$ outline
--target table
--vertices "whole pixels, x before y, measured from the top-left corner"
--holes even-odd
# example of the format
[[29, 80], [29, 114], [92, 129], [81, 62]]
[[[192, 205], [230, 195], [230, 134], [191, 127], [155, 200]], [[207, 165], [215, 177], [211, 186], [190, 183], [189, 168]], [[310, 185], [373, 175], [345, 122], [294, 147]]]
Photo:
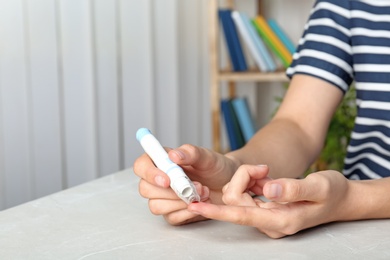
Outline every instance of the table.
[[271, 239], [259, 232], [255, 228], [214, 221], [206, 221], [178, 227], [171, 226], [165, 222], [161, 216], [155, 216], [149, 212], [146, 199], [140, 197], [138, 193], [138, 177], [133, 174], [131, 168], [46, 197], [0, 212], [0, 259], [163, 259], [167, 260], [178, 259], [344, 259], [390, 259], [390, 220], [376, 220], [329, 224], [316, 227], [282, 239]]

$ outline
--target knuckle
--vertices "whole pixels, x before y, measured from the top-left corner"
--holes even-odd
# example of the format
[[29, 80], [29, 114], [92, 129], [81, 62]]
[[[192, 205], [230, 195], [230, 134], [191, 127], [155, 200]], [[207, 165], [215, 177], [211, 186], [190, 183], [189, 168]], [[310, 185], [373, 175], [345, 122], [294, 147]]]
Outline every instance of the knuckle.
[[190, 144], [184, 144], [180, 146], [180, 148], [186, 151], [191, 154], [196, 154], [198, 151], [196, 147]]
[[253, 166], [246, 164], [242, 164], [244, 165], [240, 165], [238, 168], [238, 171], [247, 171]]
[[319, 193], [320, 197], [325, 198], [331, 193], [332, 189], [332, 184], [330, 180], [326, 175], [318, 174], [310, 174], [306, 177], [314, 186], [318, 187], [318, 195]]
[[155, 201], [153, 200], [149, 200], [148, 204], [149, 208], [149, 210], [150, 210], [152, 214], [157, 215], [162, 215], [162, 210], [160, 206], [159, 208], [159, 203], [155, 203]]
[[183, 219], [179, 218], [177, 214], [168, 214], [164, 215], [164, 217], [165, 221], [171, 225], [176, 226], [180, 225], [186, 220], [181, 220]]
[[238, 196], [236, 194], [229, 192], [228, 192], [224, 194], [222, 198], [224, 203], [227, 205], [236, 205], [238, 204], [240, 200]]
[[141, 179], [139, 182], [138, 188], [139, 190], [140, 195], [145, 198], [149, 198], [150, 196], [150, 189], [147, 188], [147, 184], [145, 180]]
[[297, 232], [295, 226], [286, 218], [282, 218], [279, 223], [279, 230], [282, 234], [287, 235], [291, 235]]
[[231, 215], [231, 219], [233, 223], [240, 225], [248, 225], [252, 226], [252, 223], [251, 223], [247, 220], [251, 219], [246, 217], [249, 216], [249, 212], [247, 212], [247, 208], [244, 207], [242, 208], [243, 212], [233, 212]]
[[286, 187], [287, 189], [286, 195], [290, 198], [294, 198], [293, 199], [297, 198], [301, 198], [304, 194], [303, 195], [304, 191], [302, 188], [299, 184], [298, 182], [292, 182]]
[[138, 175], [141, 173], [141, 169], [144, 167], [142, 167], [143, 163], [141, 157], [140, 157], [136, 159], [133, 166], [134, 173]]

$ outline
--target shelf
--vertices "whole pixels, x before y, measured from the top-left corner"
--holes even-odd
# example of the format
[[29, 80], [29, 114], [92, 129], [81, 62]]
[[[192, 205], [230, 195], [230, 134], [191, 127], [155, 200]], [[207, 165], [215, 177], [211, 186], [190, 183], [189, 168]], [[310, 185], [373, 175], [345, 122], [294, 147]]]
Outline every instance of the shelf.
[[218, 80], [223, 81], [241, 81], [262, 82], [288, 82], [289, 80], [284, 71], [271, 72], [267, 73], [255, 71], [242, 72], [220, 71], [218, 74]]
[[[220, 86], [222, 82], [228, 82], [227, 86], [229, 87], [228, 96], [232, 98], [235, 96], [236, 82], [276, 82], [287, 83], [289, 80], [285, 73], [285, 69], [280, 68], [275, 72], [263, 72], [256, 68], [251, 68], [247, 71], [239, 72], [233, 72], [231, 69], [231, 64], [227, 65], [230, 69], [220, 68], [220, 50], [219, 46], [220, 40], [220, 24], [218, 14], [218, 9], [221, 1], [217, 0], [209, 0], [209, 36], [210, 70], [211, 117], [212, 121], [212, 146], [214, 151], [223, 152], [224, 148], [221, 147], [221, 115], [220, 100], [222, 99]], [[234, 0], [224, 0], [225, 6], [232, 8], [234, 8]], [[256, 13], [262, 13], [262, 0], [256, 0], [258, 9]]]

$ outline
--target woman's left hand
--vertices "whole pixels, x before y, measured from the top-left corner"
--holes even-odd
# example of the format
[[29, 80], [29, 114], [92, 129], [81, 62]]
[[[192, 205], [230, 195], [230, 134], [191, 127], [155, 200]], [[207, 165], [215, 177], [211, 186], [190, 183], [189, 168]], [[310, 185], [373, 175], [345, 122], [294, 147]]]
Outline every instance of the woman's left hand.
[[[273, 180], [267, 177], [269, 170], [267, 166], [242, 165], [237, 171], [229, 183], [224, 187], [222, 199], [226, 205], [218, 205], [202, 202], [189, 204], [188, 209], [192, 212], [208, 218], [256, 227], [260, 231], [273, 238], [278, 238], [295, 233], [304, 229], [325, 223], [344, 219], [352, 206], [347, 204], [348, 198], [349, 182], [341, 173], [329, 170], [310, 174], [303, 180], [282, 178]], [[253, 198], [252, 194], [262, 195], [271, 202], [266, 202], [257, 198]]]

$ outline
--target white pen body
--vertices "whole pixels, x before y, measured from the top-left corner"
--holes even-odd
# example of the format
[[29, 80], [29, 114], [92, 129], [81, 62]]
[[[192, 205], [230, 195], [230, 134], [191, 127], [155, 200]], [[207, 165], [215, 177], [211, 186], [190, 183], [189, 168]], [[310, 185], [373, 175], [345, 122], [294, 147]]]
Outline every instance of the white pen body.
[[186, 174], [184, 173], [183, 169], [169, 159], [168, 155], [158, 140], [151, 134], [149, 130], [141, 129], [137, 133], [137, 138], [144, 150], [149, 156], [157, 167], [168, 175], [170, 179], [171, 184], [170, 185], [177, 195], [186, 202], [190, 203], [194, 201], [199, 201], [200, 199], [193, 184]]

